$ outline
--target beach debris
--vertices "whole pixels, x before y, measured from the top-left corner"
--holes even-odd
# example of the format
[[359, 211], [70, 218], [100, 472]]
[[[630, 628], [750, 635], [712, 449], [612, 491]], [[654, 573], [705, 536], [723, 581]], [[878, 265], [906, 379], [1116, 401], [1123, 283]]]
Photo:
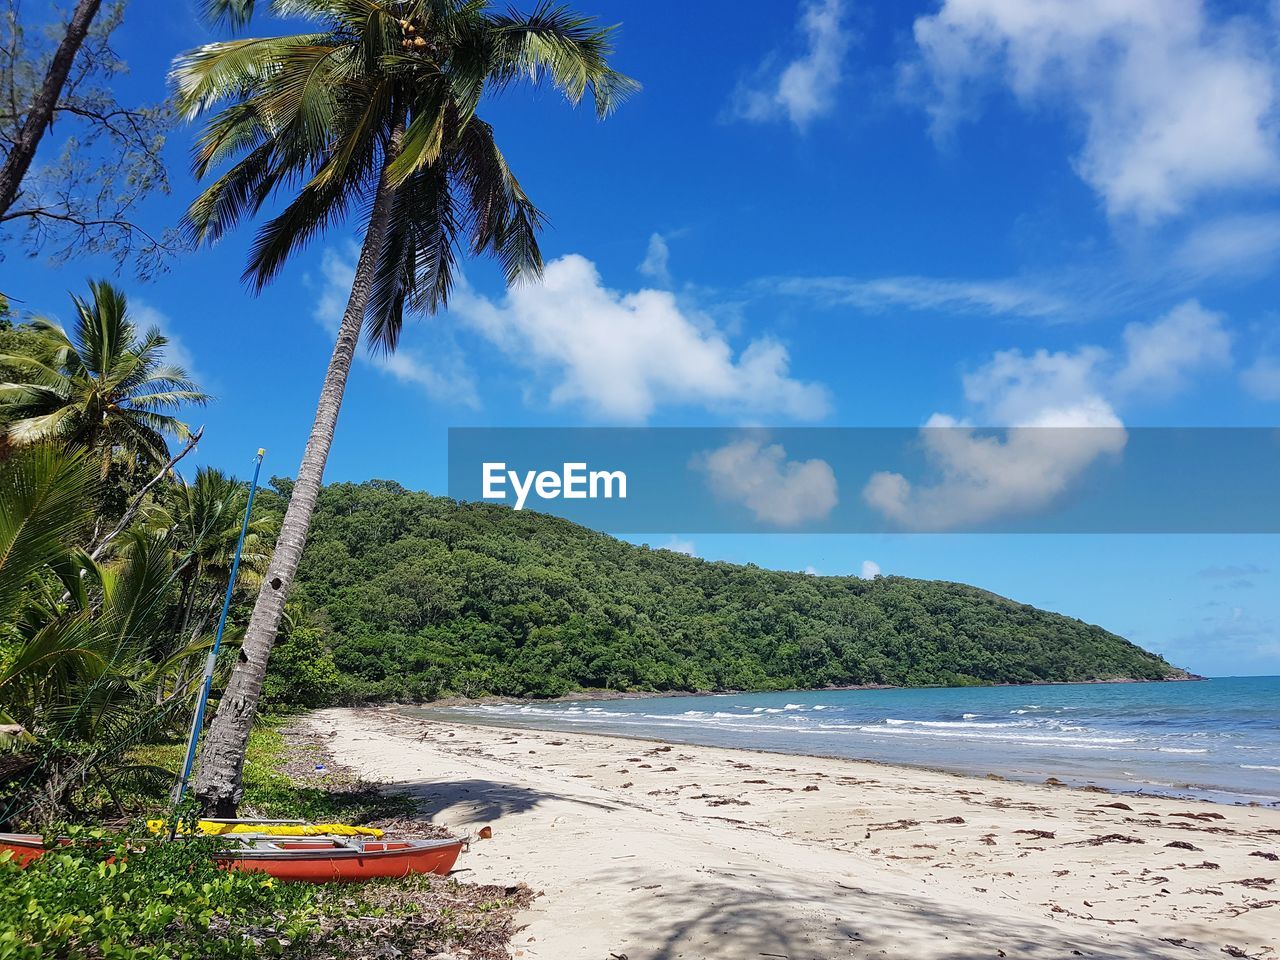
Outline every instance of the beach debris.
[[1116, 833], [1100, 835], [1073, 842], [1066, 845], [1073, 846], [1085, 846], [1083, 845], [1096, 846], [1111, 843], [1144, 844], [1146, 841], [1140, 838]]
[[1272, 861], [1280, 861], [1280, 855], [1266, 851], [1254, 851], [1249, 854], [1250, 856], [1263, 858]]
[[1221, 820], [1226, 819], [1224, 814], [1206, 811], [1204, 812], [1177, 812], [1169, 814], [1169, 816], [1187, 818], [1198, 820]]
[[920, 825], [919, 821], [908, 819], [901, 819], [896, 821], [885, 823], [874, 823], [868, 825], [868, 829], [889, 830], [898, 830], [912, 828]]
[[1055, 839], [1056, 835], [1053, 831], [1049, 831], [1037, 829], [1020, 829], [1013, 832], [1017, 834], [1027, 835], [1039, 839]]
[[1208, 861], [1204, 861], [1199, 864], [1190, 866], [1186, 866], [1186, 869], [1197, 869], [1216, 870], [1220, 869], [1220, 865], [1216, 863]]
[[1236, 884], [1255, 889], [1264, 889], [1272, 886], [1276, 882], [1274, 878], [1257, 877], [1226, 882]]
[[1186, 841], [1172, 841], [1164, 845], [1167, 848], [1172, 848], [1186, 850], [1196, 852], [1201, 852], [1202, 849]]
[[1054, 776], [1050, 776], [1043, 782], [1047, 785], [1054, 786], [1067, 786], [1065, 782]]
[[1132, 812], [1133, 808], [1127, 804], [1122, 802], [1112, 802], [1114, 803], [1099, 804], [1099, 808], [1109, 808]]
[[997, 841], [994, 834], [988, 833], [979, 838], [983, 844], [991, 846], [997, 845]]
[[934, 823], [939, 824], [962, 824], [967, 823], [962, 816], [953, 816], [951, 817], [935, 820]]
[[1160, 938], [1161, 941], [1169, 944], [1175, 946], [1194, 950], [1194, 947], [1189, 946], [1188, 942], [1188, 938], [1182, 937], [1184, 938]]
[[478, 831], [478, 839], [491, 839], [493, 835], [492, 830], [490, 826], [484, 826]]
[[819, 787], [816, 785], [807, 785], [803, 787], [803, 792], [815, 792], [819, 791]]

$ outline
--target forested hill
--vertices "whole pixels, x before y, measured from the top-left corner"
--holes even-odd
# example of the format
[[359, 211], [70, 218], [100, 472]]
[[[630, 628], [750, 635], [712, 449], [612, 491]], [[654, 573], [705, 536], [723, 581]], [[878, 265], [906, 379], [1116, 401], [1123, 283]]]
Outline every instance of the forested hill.
[[583, 688], [638, 690], [774, 689], [859, 684], [922, 685], [1176, 677], [1184, 674], [1166, 661], [1097, 626], [1027, 606], [963, 584], [891, 577], [822, 577], [702, 560], [660, 549], [638, 547], [554, 517], [487, 504], [461, 503], [376, 481], [328, 486], [321, 494], [295, 593], [332, 653], [341, 679], [340, 700], [427, 699], [448, 693], [553, 696]]

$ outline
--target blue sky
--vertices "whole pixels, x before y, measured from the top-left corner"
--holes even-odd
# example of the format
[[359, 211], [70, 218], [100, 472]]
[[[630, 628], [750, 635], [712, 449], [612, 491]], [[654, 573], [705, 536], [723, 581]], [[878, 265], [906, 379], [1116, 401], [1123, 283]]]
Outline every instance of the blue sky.
[[[525, 188], [550, 217], [547, 282], [506, 295], [492, 264], [472, 262], [450, 312], [411, 324], [395, 360], [361, 360], [353, 374], [327, 479], [395, 478], [407, 486], [445, 492], [447, 427], [489, 425], [982, 425], [1269, 426], [1280, 417], [1280, 330], [1275, 293], [1280, 244], [1280, 13], [1264, 4], [1155, 0], [859, 2], [625, 4], [604, 0], [581, 9], [621, 23], [616, 64], [645, 88], [603, 124], [549, 91], [511, 91], [484, 110]], [[1103, 625], [1204, 674], [1280, 673], [1280, 543], [1268, 536], [697, 536], [635, 538], [704, 556], [828, 574], [875, 572], [961, 580]], [[262, 297], [252, 298], [238, 280], [252, 232], [240, 231], [215, 248], [184, 257], [150, 285], [122, 277], [143, 321], [160, 323], [217, 403], [194, 419], [208, 425], [199, 460], [242, 471], [258, 445], [268, 448], [268, 473], [295, 472], [354, 259], [354, 231], [335, 233], [297, 259]], [[158, 100], [171, 56], [213, 36], [196, 22], [192, 3], [133, 0], [116, 45], [132, 67], [126, 97]], [[3, 287], [28, 310], [66, 317], [66, 292], [111, 269], [106, 263], [51, 264], [7, 250]], [[155, 227], [174, 223], [194, 189], [185, 172], [190, 130], [171, 137], [174, 194], [149, 201], [141, 216]]]

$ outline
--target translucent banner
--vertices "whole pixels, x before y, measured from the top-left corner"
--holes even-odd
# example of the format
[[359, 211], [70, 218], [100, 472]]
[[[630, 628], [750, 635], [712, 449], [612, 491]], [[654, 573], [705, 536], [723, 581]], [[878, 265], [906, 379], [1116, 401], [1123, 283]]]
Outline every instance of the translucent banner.
[[449, 431], [449, 496], [558, 515], [593, 528], [619, 533], [833, 532], [1280, 533], [1280, 428], [965, 427], [933, 426], [920, 428], [456, 428]]

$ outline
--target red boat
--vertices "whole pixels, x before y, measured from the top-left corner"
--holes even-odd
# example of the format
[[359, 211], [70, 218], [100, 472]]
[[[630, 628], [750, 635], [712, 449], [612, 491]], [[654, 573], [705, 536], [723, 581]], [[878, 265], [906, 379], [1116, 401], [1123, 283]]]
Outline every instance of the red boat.
[[264, 873], [281, 880], [313, 883], [356, 882], [379, 878], [401, 878], [411, 874], [429, 874], [448, 875], [464, 845], [460, 839], [401, 840], [361, 837], [339, 838], [317, 837], [299, 838], [245, 838], [243, 848], [218, 855], [218, 861], [230, 869]]
[[[228, 869], [265, 873], [282, 881], [318, 883], [363, 881], [378, 878], [400, 878], [412, 874], [449, 874], [462, 848], [464, 841], [456, 839], [414, 840], [377, 839], [366, 837], [317, 837], [295, 838], [237, 835], [238, 847], [216, 855], [218, 863]], [[28, 834], [0, 834], [0, 852], [9, 851], [20, 866], [25, 866], [45, 853], [47, 848], [42, 837]]]

